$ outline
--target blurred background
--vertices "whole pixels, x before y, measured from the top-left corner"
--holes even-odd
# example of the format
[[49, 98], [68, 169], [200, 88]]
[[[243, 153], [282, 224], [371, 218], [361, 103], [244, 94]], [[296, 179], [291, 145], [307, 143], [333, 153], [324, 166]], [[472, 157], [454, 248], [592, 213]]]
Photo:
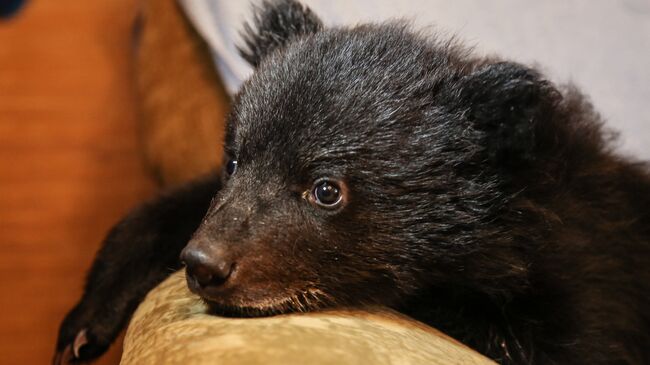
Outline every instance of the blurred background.
[[[136, 0], [100, 0], [86, 1], [64, 0], [32, 0], [13, 18], [0, 21], [0, 351], [2, 364], [47, 364], [52, 357], [58, 325], [64, 314], [80, 295], [83, 276], [102, 237], [110, 226], [133, 205], [152, 194], [154, 185], [143, 169], [136, 136], [136, 115], [132, 77], [132, 25], [136, 15]], [[117, 363], [119, 353], [114, 351], [102, 364]]]
[[[84, 273], [107, 230], [135, 204], [154, 195], [161, 187], [175, 185], [217, 166], [220, 160], [223, 116], [227, 110], [229, 95], [250, 71], [235, 54], [234, 44], [241, 22], [250, 15], [248, 1], [216, 0], [179, 0], [189, 17], [185, 17], [175, 0], [29, 0], [16, 14], [0, 18], [0, 351], [2, 364], [42, 364], [51, 361], [59, 321], [80, 295]], [[622, 131], [620, 151], [650, 160], [650, 114], [646, 110], [650, 97], [650, 0], [499, 1], [377, 0], [368, 8], [368, 1], [306, 0], [328, 24], [345, 24], [403, 16], [422, 26], [436, 23], [436, 29], [461, 36], [483, 54], [495, 53], [527, 63], [538, 62], [554, 81], [575, 81], [592, 99], [614, 127]], [[8, 15], [17, 9], [18, 0], [0, 0], [0, 14]], [[98, 363], [115, 365], [119, 360], [119, 345]], [[225, 82], [225, 90], [213, 69], [216, 64]]]

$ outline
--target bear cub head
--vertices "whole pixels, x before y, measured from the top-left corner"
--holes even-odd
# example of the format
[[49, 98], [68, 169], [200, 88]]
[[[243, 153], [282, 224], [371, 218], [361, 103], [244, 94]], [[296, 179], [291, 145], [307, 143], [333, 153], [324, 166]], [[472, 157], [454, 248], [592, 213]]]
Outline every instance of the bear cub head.
[[314, 13], [294, 0], [268, 1], [258, 8], [253, 24], [245, 27], [242, 55], [256, 70], [239, 91], [228, 119], [226, 150], [229, 159], [223, 171], [223, 188], [214, 199], [204, 221], [181, 256], [188, 266], [188, 285], [220, 313], [252, 316], [348, 305], [377, 304], [396, 306], [434, 288], [451, 286], [505, 297], [526, 286], [528, 254], [518, 241], [532, 232], [525, 231], [526, 222], [536, 220], [525, 212], [521, 189], [534, 183], [535, 172], [548, 161], [562, 139], [562, 129], [554, 124], [561, 112], [562, 94], [535, 70], [515, 63], [475, 56], [456, 43], [413, 31], [401, 21], [336, 28], [326, 28]]

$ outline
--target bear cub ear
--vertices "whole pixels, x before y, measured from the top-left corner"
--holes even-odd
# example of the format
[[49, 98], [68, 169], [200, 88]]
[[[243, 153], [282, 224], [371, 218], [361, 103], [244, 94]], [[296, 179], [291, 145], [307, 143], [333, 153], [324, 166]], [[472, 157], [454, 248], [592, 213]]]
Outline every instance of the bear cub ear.
[[242, 35], [245, 45], [238, 48], [240, 53], [253, 67], [257, 67], [263, 58], [276, 49], [283, 47], [292, 39], [303, 35], [316, 33], [323, 28], [322, 22], [312, 11], [295, 0], [264, 0], [260, 5], [255, 7], [253, 24], [245, 23]]
[[548, 126], [560, 94], [549, 81], [543, 79], [537, 71], [522, 65], [510, 62], [499, 62], [480, 67], [461, 79], [461, 107], [468, 109], [468, 116], [476, 129], [482, 131], [485, 139], [483, 142], [492, 161], [500, 165], [516, 165], [536, 160], [541, 135]]

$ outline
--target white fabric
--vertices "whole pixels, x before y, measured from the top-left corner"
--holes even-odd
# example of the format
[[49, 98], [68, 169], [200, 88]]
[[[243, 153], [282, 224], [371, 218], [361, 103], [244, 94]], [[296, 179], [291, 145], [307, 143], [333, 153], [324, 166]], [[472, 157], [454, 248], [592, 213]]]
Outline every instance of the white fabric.
[[[350, 25], [399, 17], [411, 20], [419, 27], [434, 26], [435, 31], [457, 35], [471, 45], [477, 45], [477, 51], [484, 54], [495, 54], [528, 64], [538, 64], [556, 82], [574, 81], [592, 98], [599, 111], [609, 120], [609, 124], [622, 131], [623, 150], [650, 160], [650, 114], [646, 109], [650, 99], [650, 0], [577, 0], [569, 1], [503, 0], [304, 0], [327, 25]], [[242, 23], [251, 16], [251, 0], [178, 0], [214, 52], [215, 63], [229, 92], [233, 94], [252, 71], [238, 54], [236, 48]]]

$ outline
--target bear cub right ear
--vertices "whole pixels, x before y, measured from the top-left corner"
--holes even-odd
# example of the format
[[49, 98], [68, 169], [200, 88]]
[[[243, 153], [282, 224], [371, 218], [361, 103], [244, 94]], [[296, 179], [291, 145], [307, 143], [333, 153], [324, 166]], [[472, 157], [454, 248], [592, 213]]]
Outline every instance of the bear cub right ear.
[[461, 79], [461, 107], [468, 110], [468, 117], [476, 129], [482, 131], [485, 139], [483, 142], [493, 162], [504, 165], [515, 165], [535, 160], [540, 135], [552, 114], [561, 95], [550, 82], [546, 80], [535, 70], [513, 62], [499, 62], [480, 67]]
[[322, 29], [323, 25], [320, 19], [307, 7], [295, 0], [264, 0], [259, 7], [255, 7], [255, 12], [253, 25], [245, 24], [242, 36], [245, 45], [238, 48], [242, 57], [248, 61], [253, 67], [257, 67], [263, 59], [273, 51], [284, 46], [292, 39], [304, 35], [316, 33]]

